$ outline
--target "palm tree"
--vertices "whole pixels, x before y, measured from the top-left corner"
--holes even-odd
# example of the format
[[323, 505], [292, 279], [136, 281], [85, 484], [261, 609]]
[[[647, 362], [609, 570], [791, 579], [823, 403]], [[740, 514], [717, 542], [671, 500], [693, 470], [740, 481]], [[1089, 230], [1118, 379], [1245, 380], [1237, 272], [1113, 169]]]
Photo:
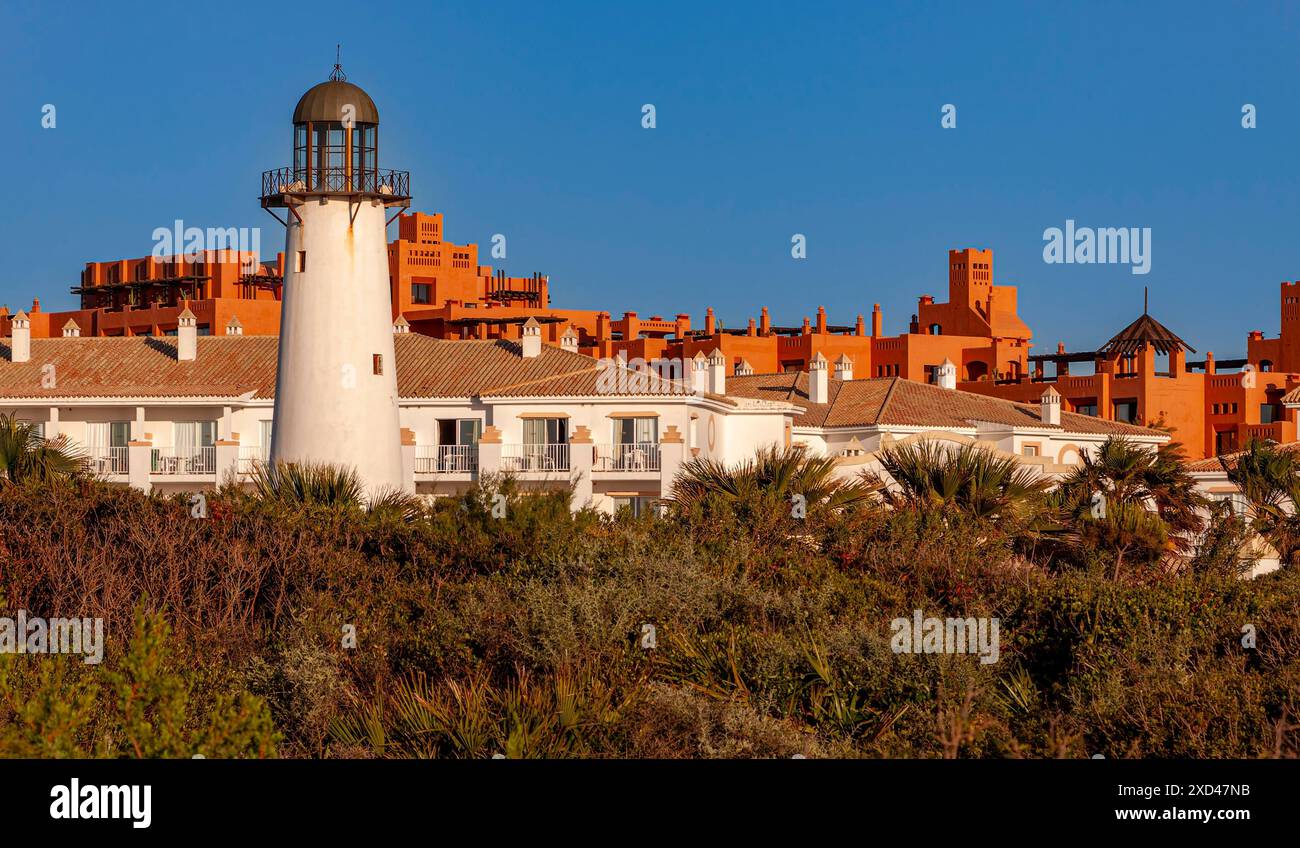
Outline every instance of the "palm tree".
[[[1115, 554], [1114, 577], [1118, 577], [1126, 556], [1134, 550], [1152, 550], [1150, 546], [1163, 537], [1163, 549], [1184, 556], [1190, 553], [1204, 527], [1209, 501], [1197, 492], [1195, 484], [1184, 463], [1185, 455], [1181, 445], [1171, 441], [1153, 451], [1119, 435], [1107, 438], [1094, 454], [1083, 454], [1082, 463], [1067, 476], [1052, 499], [1071, 515], [1074, 531], [1069, 537], [1082, 543], [1107, 548]], [[1105, 510], [1094, 516], [1093, 498], [1099, 493], [1104, 500]]]
[[364, 503], [364, 489], [355, 470], [322, 463], [296, 463], [279, 462], [271, 464], [260, 464], [254, 467], [251, 477], [254, 493], [257, 498], [265, 502], [287, 505], [303, 505], [339, 508], [361, 508]]
[[37, 425], [20, 421], [15, 416], [0, 414], [0, 485], [12, 484], [30, 480], [44, 482], [74, 478], [86, 473], [86, 458], [71, 442], [64, 433], [54, 439], [43, 438]]
[[1275, 444], [1252, 439], [1233, 461], [1221, 456], [1220, 461], [1230, 481], [1236, 485], [1248, 504], [1248, 518], [1252, 529], [1269, 540], [1277, 550], [1283, 562], [1291, 562], [1300, 549], [1300, 519], [1292, 512], [1300, 502], [1300, 463], [1293, 452], [1279, 449]]
[[881, 490], [885, 502], [894, 509], [954, 509], [972, 516], [1002, 524], [1030, 522], [1041, 513], [1044, 502], [1043, 495], [1051, 484], [1033, 469], [1023, 465], [1012, 456], [999, 456], [989, 449], [969, 444], [957, 446], [931, 441], [892, 446], [878, 454], [882, 472], [866, 472], [865, 477]]
[[729, 466], [716, 460], [696, 458], [684, 463], [674, 481], [671, 500], [687, 510], [703, 506], [715, 498], [733, 507], [741, 506], [747, 509], [791, 510], [791, 503], [802, 503], [809, 514], [815, 509], [820, 512], [837, 510], [871, 501], [875, 489], [865, 481], [847, 480], [836, 476], [836, 464], [834, 458], [810, 455], [802, 444], [786, 448], [770, 447], [761, 448], [753, 459], [735, 466]]

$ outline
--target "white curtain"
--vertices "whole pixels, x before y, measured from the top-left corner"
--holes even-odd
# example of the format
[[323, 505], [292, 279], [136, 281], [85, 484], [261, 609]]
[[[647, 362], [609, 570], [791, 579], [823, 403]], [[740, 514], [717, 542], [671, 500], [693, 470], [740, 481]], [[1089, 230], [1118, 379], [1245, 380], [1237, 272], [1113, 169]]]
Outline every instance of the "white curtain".
[[108, 447], [110, 444], [110, 422], [91, 422], [86, 425], [86, 446], [94, 448]]

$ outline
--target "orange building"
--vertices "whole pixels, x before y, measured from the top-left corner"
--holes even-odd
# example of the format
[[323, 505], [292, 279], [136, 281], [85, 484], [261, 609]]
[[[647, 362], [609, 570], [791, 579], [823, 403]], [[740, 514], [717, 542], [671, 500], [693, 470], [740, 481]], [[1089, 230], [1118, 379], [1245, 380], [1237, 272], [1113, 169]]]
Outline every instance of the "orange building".
[[[1252, 332], [1247, 342], [1251, 352], [1245, 360], [1216, 361], [1212, 352], [1203, 360], [1188, 362], [1186, 355], [1197, 351], [1145, 311], [1096, 351], [1068, 352], [1059, 344], [1056, 353], [1031, 356], [1033, 374], [1017, 377], [962, 383], [961, 389], [1026, 402], [1040, 396], [1048, 384], [1062, 394], [1064, 409], [1116, 421], [1170, 428], [1192, 459], [1236, 451], [1252, 438], [1287, 443], [1296, 439], [1296, 412], [1285, 409], [1281, 398], [1300, 384], [1300, 374], [1274, 371], [1273, 366], [1291, 347], [1297, 325], [1287, 323], [1286, 310], [1296, 290], [1283, 284], [1283, 337], [1265, 342], [1261, 333]], [[1070, 374], [1070, 368], [1074, 363], [1091, 365], [1091, 374]], [[1055, 373], [1044, 373], [1049, 362]], [[1221, 374], [1223, 367], [1238, 370]]]

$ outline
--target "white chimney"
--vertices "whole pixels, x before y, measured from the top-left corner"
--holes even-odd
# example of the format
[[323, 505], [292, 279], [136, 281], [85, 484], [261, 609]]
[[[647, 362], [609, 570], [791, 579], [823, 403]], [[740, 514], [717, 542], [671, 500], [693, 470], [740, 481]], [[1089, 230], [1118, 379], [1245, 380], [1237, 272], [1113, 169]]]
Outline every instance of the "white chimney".
[[542, 342], [541, 335], [541, 326], [533, 316], [523, 326], [522, 331], [521, 346], [523, 358], [536, 358], [540, 355]]
[[579, 353], [579, 336], [571, 324], [565, 331], [560, 340], [562, 350], [574, 353]]
[[1049, 386], [1040, 398], [1040, 417], [1043, 423], [1048, 426], [1060, 426], [1061, 420], [1061, 394], [1051, 386]]
[[410, 324], [403, 316], [399, 315], [393, 323], [393, 332], [396, 334], [410, 333]]
[[956, 390], [957, 378], [957, 369], [954, 363], [946, 357], [943, 362], [936, 368], [935, 375], [935, 383], [941, 388], [952, 390]]
[[754, 374], [752, 365], [747, 360], [742, 358], [735, 368], [735, 376], [749, 376]]
[[69, 319], [63, 327], [62, 330], [62, 334], [64, 338], [76, 338], [80, 337], [80, 327], [73, 319]]
[[835, 364], [835, 371], [834, 375], [835, 379], [843, 381], [853, 381], [853, 361], [845, 354], [841, 354]]
[[11, 361], [15, 363], [21, 363], [30, 361], [31, 338], [30, 327], [30, 320], [25, 312], [19, 311], [12, 319], [11, 346]]
[[225, 328], [226, 335], [243, 335], [243, 327], [237, 316], [232, 316]]
[[177, 361], [195, 361], [197, 351], [197, 319], [188, 307], [178, 316], [177, 351]]
[[828, 361], [822, 353], [818, 351], [810, 362], [808, 375], [809, 399], [811, 403], [824, 404], [829, 402], [829, 388]]
[[726, 395], [726, 358], [720, 349], [715, 349], [707, 358], [708, 390], [716, 395]]
[[697, 352], [696, 356], [691, 360], [692, 366], [692, 388], [695, 393], [702, 394], [708, 391], [708, 364], [707, 359], [702, 352]]

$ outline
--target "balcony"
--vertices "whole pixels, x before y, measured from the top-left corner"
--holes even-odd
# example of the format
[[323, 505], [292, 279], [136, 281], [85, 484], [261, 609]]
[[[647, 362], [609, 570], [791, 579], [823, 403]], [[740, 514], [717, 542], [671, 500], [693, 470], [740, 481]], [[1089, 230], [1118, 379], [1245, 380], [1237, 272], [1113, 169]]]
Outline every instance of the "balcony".
[[238, 456], [238, 474], [247, 475], [253, 473], [256, 467], [267, 464], [269, 460], [269, 446], [249, 445], [240, 445]]
[[86, 449], [87, 462], [90, 472], [102, 476], [127, 475], [129, 469], [128, 448], [124, 446], [91, 446]]
[[657, 472], [661, 470], [660, 446], [656, 443], [624, 443], [597, 445], [592, 471], [622, 473]]
[[539, 473], [568, 472], [570, 468], [570, 446], [566, 443], [555, 443], [551, 444], [502, 445], [501, 471], [511, 473]]
[[416, 445], [414, 470], [416, 474], [475, 474], [478, 470], [479, 447], [475, 445]]
[[341, 166], [322, 169], [302, 170], [286, 167], [262, 172], [261, 197], [263, 207], [281, 207], [287, 205], [293, 197], [299, 202], [307, 196], [328, 195], [377, 197], [383, 200], [386, 206], [409, 206], [410, 196], [409, 172], [387, 169], [356, 171]]
[[176, 477], [183, 476], [214, 476], [216, 472], [216, 460], [215, 447], [154, 448], [151, 452], [151, 473], [155, 475]]

